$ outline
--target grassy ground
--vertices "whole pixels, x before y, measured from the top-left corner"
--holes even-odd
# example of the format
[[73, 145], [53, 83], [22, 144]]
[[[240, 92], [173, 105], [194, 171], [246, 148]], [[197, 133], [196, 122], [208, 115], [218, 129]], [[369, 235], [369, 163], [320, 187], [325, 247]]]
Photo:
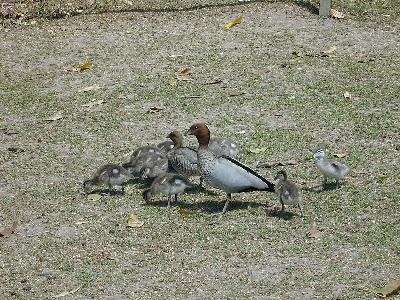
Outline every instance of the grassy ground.
[[[1, 99], [0, 122], [0, 228], [18, 222], [17, 233], [8, 238], [0, 238], [0, 299], [46, 299], [61, 295], [68, 299], [166, 299], [243, 298], [262, 299], [374, 299], [374, 291], [399, 275], [400, 241], [399, 186], [399, 113], [398, 94], [400, 83], [399, 34], [392, 28], [373, 28], [360, 21], [320, 19], [304, 8], [287, 4], [254, 3], [242, 6], [210, 8], [185, 12], [127, 13], [79, 16], [2, 31], [0, 49], [0, 95]], [[234, 195], [235, 202], [221, 219], [213, 217], [210, 212], [221, 209], [225, 195], [221, 192], [184, 194], [178, 207], [167, 209], [160, 203], [145, 206], [141, 198], [142, 186], [129, 185], [125, 195], [104, 197], [98, 202], [89, 201], [81, 190], [81, 184], [103, 163], [127, 161], [127, 155], [138, 146], [161, 141], [171, 129], [186, 130], [195, 120], [209, 123], [213, 135], [230, 137], [241, 143], [243, 150], [241, 160], [253, 167], [259, 161], [296, 159], [300, 163], [287, 169], [290, 177], [301, 186], [318, 186], [322, 179], [313, 165], [312, 151], [323, 145], [332, 153], [344, 153], [352, 171], [340, 189], [304, 193], [306, 217], [303, 221], [292, 207], [282, 218], [266, 215], [265, 202], [278, 205], [275, 195], [262, 193]], [[126, 229], [126, 218], [133, 211], [145, 224], [142, 228]], [[65, 72], [66, 68], [88, 61], [93, 61], [93, 68], [81, 73]], [[245, 22], [231, 30], [225, 30], [222, 25], [241, 13]], [[176, 72], [185, 67], [191, 68], [190, 81], [175, 82]], [[306, 234], [314, 221], [321, 232], [320, 238], [309, 238]], [[193, 209], [194, 214], [181, 216], [177, 208]], [[270, 180], [277, 170], [259, 169]], [[337, 50], [328, 57], [319, 54], [334, 46]], [[105, 101], [91, 108], [81, 107], [94, 100]], [[54, 122], [43, 121], [60, 112], [62, 117]], [[147, 113], [152, 105], [163, 109], [154, 113]], [[95, 85], [100, 89], [85, 92], [81, 89]], [[247, 151], [253, 148], [266, 148], [258, 154]], [[228, 96], [237, 90], [246, 94], [233, 97]], [[223, 80], [220, 84], [204, 84], [216, 79]], [[346, 91], [351, 94], [351, 99], [343, 97]], [[186, 142], [195, 146], [193, 138]]]

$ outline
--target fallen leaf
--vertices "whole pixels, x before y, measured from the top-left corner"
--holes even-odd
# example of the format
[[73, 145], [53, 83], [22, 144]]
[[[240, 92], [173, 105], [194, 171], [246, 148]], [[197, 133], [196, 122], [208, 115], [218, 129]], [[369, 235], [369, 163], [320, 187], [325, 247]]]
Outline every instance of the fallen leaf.
[[82, 88], [79, 90], [77, 91], [80, 92], [84, 92], [95, 91], [100, 89], [100, 86], [96, 84], [95, 85], [89, 86]]
[[342, 158], [346, 157], [346, 154], [344, 153], [335, 153], [332, 155], [338, 158]]
[[250, 148], [249, 147], [248, 152], [252, 153], [257, 154], [264, 152], [269, 148], [265, 147], [261, 147], [259, 148]]
[[229, 96], [231, 97], [238, 96], [246, 94], [244, 91], [233, 91], [231, 92], [230, 92]]
[[303, 52], [299, 51], [293, 51], [292, 54], [293, 55], [300, 58], [304, 58], [305, 55], [307, 55]]
[[89, 108], [89, 109], [102, 104], [106, 102], [105, 101], [101, 99], [99, 100], [94, 99], [94, 100], [88, 103], [81, 105], [83, 107]]
[[76, 292], [80, 289], [81, 289], [82, 286], [79, 286], [79, 287], [75, 289], [70, 291], [66, 291], [64, 292], [54, 296], [54, 298], [59, 298], [67, 296], [72, 294]]
[[0, 237], [8, 238], [13, 234], [14, 234], [17, 227], [17, 222], [14, 222], [12, 226], [7, 228], [2, 229], [1, 231], [0, 229]]
[[88, 221], [80, 220], [82, 221], [77, 221], [73, 224], [77, 225], [86, 224], [90, 222]]
[[376, 295], [381, 298], [385, 298], [395, 294], [399, 292], [400, 290], [400, 279], [396, 279], [391, 281], [381, 289], [376, 292]]
[[99, 201], [102, 197], [100, 194], [90, 194], [87, 196], [87, 200], [95, 202]]
[[165, 108], [157, 107], [153, 106], [152, 108], [151, 106], [147, 112], [148, 113], [155, 113], [163, 110]]
[[279, 166], [293, 165], [297, 165], [299, 163], [295, 160], [290, 160], [286, 161], [282, 161], [264, 162], [259, 162], [256, 167], [259, 168], [271, 168]]
[[215, 79], [208, 81], [204, 83], [204, 85], [208, 85], [219, 84], [223, 82], [221, 79]]
[[377, 180], [381, 183], [382, 183], [387, 179], [390, 177], [386, 175], [381, 175], [377, 177]]
[[93, 63], [90, 62], [86, 62], [86, 63], [79, 65], [75, 67], [67, 67], [65, 70], [69, 72], [82, 72], [91, 69], [93, 67]]
[[323, 57], [329, 57], [334, 56], [332, 55], [336, 52], [337, 48], [334, 46], [330, 47], [329, 49], [321, 51], [320, 56]]
[[355, 56], [357, 62], [362, 63], [373, 61], [375, 60], [375, 58], [363, 52], [357, 52]]
[[45, 119], [45, 121], [47, 121], [52, 122], [60, 119], [63, 118], [62, 114], [61, 112], [57, 112], [56, 114], [49, 118]]
[[195, 211], [193, 211], [186, 209], [181, 209], [177, 210], [178, 213], [182, 215], [187, 216], [195, 213], [193, 212]]
[[352, 96], [349, 92], [345, 91], [343, 95], [345, 99], [351, 100]]
[[342, 19], [346, 16], [343, 15], [345, 14], [339, 11], [334, 9], [331, 9], [330, 14], [331, 12], [331, 17], [334, 18], [338, 19]]
[[144, 225], [144, 222], [140, 220], [139, 220], [138, 216], [133, 213], [130, 213], [127, 219], [127, 223], [126, 227], [136, 228], [140, 227]]
[[322, 236], [322, 232], [318, 229], [315, 221], [314, 221], [308, 232], [306, 234], [308, 238], [318, 238]]
[[18, 134], [18, 132], [16, 132], [9, 130], [6, 128], [1, 128], [0, 131], [4, 132], [2, 133], [9, 136]]
[[14, 153], [20, 153], [25, 152], [25, 150], [21, 148], [17, 147], [8, 147], [7, 150]]
[[232, 21], [228, 23], [227, 22], [224, 26], [225, 29], [230, 29], [235, 26], [242, 23], [243, 19], [243, 16], [240, 16], [238, 17]]
[[188, 76], [192, 74], [192, 72], [190, 68], [185, 68], [183, 69], [177, 73], [176, 78], [179, 81], [186, 81], [190, 80]]

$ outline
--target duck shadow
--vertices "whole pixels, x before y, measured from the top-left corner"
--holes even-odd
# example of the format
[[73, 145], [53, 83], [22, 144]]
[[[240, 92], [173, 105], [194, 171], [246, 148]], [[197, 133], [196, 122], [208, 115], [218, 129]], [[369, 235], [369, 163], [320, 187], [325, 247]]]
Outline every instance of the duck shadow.
[[286, 221], [291, 220], [296, 214], [292, 212], [286, 211], [281, 211], [280, 209], [272, 208], [273, 209], [266, 208], [266, 216], [268, 217], [272, 217], [285, 220]]
[[319, 8], [314, 4], [311, 1], [307, 0], [295, 0], [294, 3], [295, 4], [300, 7], [307, 9], [310, 13], [318, 15], [319, 13]]
[[[331, 182], [329, 183], [323, 184], [310, 187], [306, 187], [302, 189], [305, 191], [314, 192], [314, 193], [318, 193], [326, 191], [330, 191], [338, 189], [336, 182]], [[340, 189], [340, 184], [339, 187]]]
[[102, 196], [113, 196], [120, 197], [124, 195], [125, 193], [125, 191], [123, 190], [111, 190], [103, 188], [104, 189], [97, 189], [93, 190], [89, 193], [84, 193], [87, 195], [94, 194], [98, 194]]
[[213, 191], [211, 191], [202, 186], [196, 185], [195, 185], [191, 187], [186, 189], [185, 192], [187, 194], [197, 194], [202, 193], [211, 196], [218, 196], [219, 194]]

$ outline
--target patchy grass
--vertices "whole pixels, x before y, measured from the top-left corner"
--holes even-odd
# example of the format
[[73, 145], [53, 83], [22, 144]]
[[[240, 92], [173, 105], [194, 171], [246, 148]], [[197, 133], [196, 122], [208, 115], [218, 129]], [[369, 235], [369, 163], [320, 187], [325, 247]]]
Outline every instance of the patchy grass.
[[[50, 298], [67, 291], [69, 298], [242, 298], [297, 299], [311, 298], [374, 299], [373, 291], [398, 275], [400, 254], [398, 158], [399, 145], [398, 98], [400, 72], [399, 35], [388, 30], [373, 28], [354, 20], [323, 20], [296, 5], [254, 3], [243, 6], [219, 7], [185, 12], [127, 13], [78, 16], [0, 32], [0, 38], [8, 42], [0, 45], [1, 66], [0, 91], [2, 106], [0, 113], [0, 164], [1, 228], [18, 220], [17, 233], [0, 243], [1, 260], [0, 298]], [[155, 205], [145, 205], [141, 197], [142, 185], [130, 185], [123, 196], [104, 197], [98, 202], [91, 202], [82, 194], [81, 185], [102, 163], [126, 161], [128, 153], [138, 146], [161, 141], [171, 129], [185, 130], [197, 120], [207, 121], [214, 135], [230, 137], [240, 142], [243, 149], [241, 160], [253, 167], [259, 161], [296, 159], [300, 164], [287, 168], [290, 178], [302, 186], [313, 187], [323, 180], [313, 164], [312, 151], [323, 145], [331, 153], [342, 152], [353, 169], [341, 188], [316, 192], [304, 191], [306, 219], [302, 220], [294, 207], [282, 218], [266, 215], [265, 203], [279, 205], [273, 194], [256, 193], [235, 195], [229, 210], [220, 220], [210, 214], [222, 208], [226, 195], [216, 190], [182, 195], [179, 207], [195, 211], [191, 216], [181, 216], [175, 207], [166, 210], [162, 197]], [[127, 214], [135, 212], [146, 224], [137, 229], [125, 229]], [[172, 84], [176, 71], [189, 66], [193, 71], [190, 81]], [[93, 69], [80, 73], [67, 73], [64, 68], [88, 61], [95, 63]], [[332, 46], [338, 48], [332, 57], [305, 56], [301, 59], [291, 52], [319, 53]], [[244, 23], [228, 31], [221, 26], [237, 14], [244, 14]], [[306, 234], [314, 220], [322, 234], [318, 239], [307, 238]], [[104, 103], [88, 110], [80, 105], [103, 99]], [[374, 59], [362, 63], [356, 61], [359, 51]], [[250, 147], [266, 147], [265, 153], [257, 154], [247, 152]], [[60, 111], [64, 117], [54, 122], [43, 121]], [[277, 170], [260, 169], [260, 173], [271, 179]], [[79, 92], [83, 87], [100, 85], [97, 91]], [[158, 113], [146, 113], [151, 105], [164, 108]], [[20, 154], [8, 151], [9, 146], [24, 149]], [[243, 96], [229, 97], [231, 91], [244, 91]], [[215, 79], [222, 79], [220, 84], [204, 84]], [[342, 96], [346, 90], [353, 96], [350, 100]], [[187, 138], [186, 144], [195, 145], [195, 140]]]

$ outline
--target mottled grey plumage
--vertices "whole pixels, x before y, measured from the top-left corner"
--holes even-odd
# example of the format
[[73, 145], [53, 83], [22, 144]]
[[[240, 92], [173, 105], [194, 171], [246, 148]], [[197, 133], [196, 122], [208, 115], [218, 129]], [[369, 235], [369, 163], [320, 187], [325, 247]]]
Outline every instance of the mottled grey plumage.
[[315, 160], [316, 158], [316, 165], [320, 172], [323, 174], [324, 178], [324, 185], [327, 181], [327, 178], [334, 178], [336, 182], [337, 187], [339, 187], [339, 180], [345, 176], [346, 176], [349, 171], [350, 171], [350, 167], [349, 167], [343, 163], [336, 161], [327, 159], [325, 153], [324, 149], [319, 149], [314, 155]]
[[295, 184], [287, 179], [287, 175], [286, 171], [282, 170], [277, 173], [275, 180], [277, 180], [275, 186], [275, 190], [281, 204], [281, 211], [283, 212], [285, 208], [284, 204], [285, 205], [297, 205], [299, 208], [302, 217], [303, 217], [302, 202], [302, 196]]
[[185, 189], [192, 186], [190, 182], [184, 177], [178, 174], [172, 173], [166, 173], [161, 175], [154, 179], [149, 189], [145, 190], [142, 195], [145, 201], [147, 202], [151, 201], [154, 196], [159, 193], [166, 195], [168, 195], [168, 207], [170, 207], [171, 197], [173, 194], [175, 197], [175, 201], [179, 200], [177, 195], [183, 193]]
[[168, 152], [174, 148], [174, 143], [171, 141], [166, 141], [159, 143], [157, 146], [157, 147], [160, 151], [166, 155]]
[[154, 154], [149, 155], [148, 159], [144, 162], [142, 167], [141, 174], [142, 179], [149, 179], [154, 178], [160, 175], [167, 173], [169, 169], [169, 165], [168, 160], [167, 158], [160, 154], [156, 154], [152, 153]]
[[188, 178], [192, 176], [200, 176], [198, 169], [197, 162], [197, 151], [193, 149], [187, 147], [183, 147], [183, 138], [181, 133], [177, 131], [173, 131], [167, 136], [172, 140], [174, 144], [174, 148], [167, 153], [167, 157], [173, 169], [179, 174]]
[[224, 156], [235, 157], [239, 154], [240, 150], [240, 148], [238, 144], [228, 139], [224, 138], [211, 138], [209, 144], [209, 149], [217, 156]]
[[110, 192], [114, 186], [121, 186], [123, 191], [123, 186], [128, 180], [132, 178], [132, 175], [124, 168], [118, 165], [111, 164], [107, 164], [99, 168], [95, 173], [91, 179], [84, 182], [84, 186], [85, 192], [90, 192], [91, 189], [96, 186], [107, 185]]

